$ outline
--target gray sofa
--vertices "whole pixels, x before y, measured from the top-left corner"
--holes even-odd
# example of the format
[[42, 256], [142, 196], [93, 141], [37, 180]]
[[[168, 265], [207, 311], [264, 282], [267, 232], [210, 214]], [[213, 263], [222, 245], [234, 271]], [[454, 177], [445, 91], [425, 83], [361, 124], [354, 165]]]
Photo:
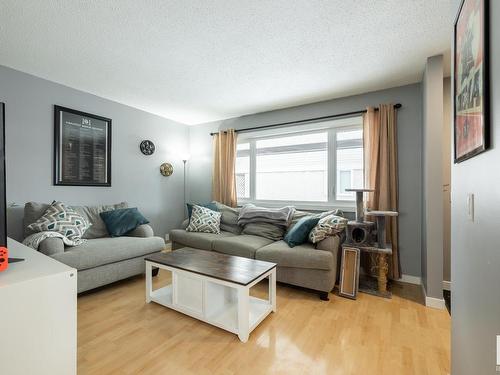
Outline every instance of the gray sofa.
[[[148, 225], [141, 225], [133, 231], [122, 237], [109, 237], [104, 223], [99, 215], [100, 212], [127, 207], [127, 203], [123, 202], [116, 205], [84, 206], [71, 206], [75, 210], [87, 219], [92, 225], [83, 236], [87, 240], [84, 244], [74, 247], [65, 247], [60, 238], [48, 238], [41, 242], [38, 250], [51, 257], [78, 270], [78, 293], [82, 292], [133, 276], [144, 273], [145, 269], [144, 257], [162, 251], [165, 247], [164, 239], [154, 236], [152, 228]], [[33, 233], [26, 227], [41, 217], [49, 205], [42, 203], [28, 202], [24, 207], [24, 236], [26, 237]]]
[[[237, 212], [222, 208], [221, 233], [217, 234], [189, 232], [184, 229], [176, 229], [169, 231], [173, 250], [185, 247], [189, 247], [277, 263], [277, 281], [314, 290], [319, 292], [321, 299], [328, 300], [328, 294], [334, 287], [336, 280], [340, 238], [336, 236], [331, 236], [318, 243], [316, 247], [312, 244], [308, 243], [291, 248], [282, 240], [276, 241], [253, 234], [245, 234], [243, 228], [239, 228], [237, 224]], [[183, 227], [187, 227], [187, 221], [184, 221]]]

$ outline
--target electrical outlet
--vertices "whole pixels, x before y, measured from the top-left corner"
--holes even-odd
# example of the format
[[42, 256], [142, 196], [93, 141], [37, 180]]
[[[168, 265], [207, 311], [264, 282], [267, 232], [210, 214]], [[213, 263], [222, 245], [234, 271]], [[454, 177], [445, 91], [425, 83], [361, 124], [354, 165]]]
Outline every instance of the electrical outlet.
[[467, 196], [467, 209], [468, 217], [471, 222], [474, 222], [474, 194], [472, 193], [468, 193]]

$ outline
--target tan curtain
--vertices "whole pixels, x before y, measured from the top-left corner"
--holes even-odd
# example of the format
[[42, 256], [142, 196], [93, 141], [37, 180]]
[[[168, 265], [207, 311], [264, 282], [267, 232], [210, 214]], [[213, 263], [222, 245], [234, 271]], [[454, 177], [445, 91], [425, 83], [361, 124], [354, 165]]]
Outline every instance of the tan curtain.
[[[396, 114], [393, 104], [380, 105], [378, 111], [369, 107], [363, 117], [365, 186], [375, 190], [374, 194], [369, 192], [366, 207], [373, 210], [387, 210], [398, 211], [397, 141]], [[398, 217], [387, 218], [386, 241], [391, 243], [393, 252], [392, 263], [389, 268], [389, 276], [394, 279], [399, 279], [401, 276], [398, 241]]]
[[234, 129], [229, 129], [225, 131], [221, 131], [213, 136], [213, 158], [214, 162], [213, 166], [212, 193], [213, 199], [231, 207], [236, 207], [237, 203], [235, 172], [236, 155], [237, 139], [237, 135]]

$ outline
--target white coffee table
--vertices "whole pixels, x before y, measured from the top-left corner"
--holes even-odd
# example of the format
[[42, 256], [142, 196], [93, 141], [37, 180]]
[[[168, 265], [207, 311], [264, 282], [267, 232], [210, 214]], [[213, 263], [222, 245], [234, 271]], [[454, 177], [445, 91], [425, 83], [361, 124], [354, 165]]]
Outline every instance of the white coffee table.
[[[276, 264], [252, 259], [221, 254], [214, 252], [189, 248], [184, 248], [168, 253], [157, 253], [146, 258], [146, 303], [152, 301], [223, 329], [238, 335], [239, 339], [243, 342], [247, 342], [250, 333], [272, 312], [276, 312]], [[172, 283], [154, 290], [152, 286], [152, 267], [164, 269], [172, 273]], [[269, 295], [267, 299], [261, 299], [249, 295], [250, 288], [266, 278], [269, 278]]]

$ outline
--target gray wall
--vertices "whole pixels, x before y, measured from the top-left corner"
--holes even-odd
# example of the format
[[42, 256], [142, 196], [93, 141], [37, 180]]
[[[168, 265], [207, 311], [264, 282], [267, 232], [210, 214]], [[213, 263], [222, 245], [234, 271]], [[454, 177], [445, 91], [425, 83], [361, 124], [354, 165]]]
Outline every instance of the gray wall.
[[443, 180], [443, 97], [443, 55], [428, 58], [425, 68], [423, 80], [423, 177], [424, 190], [422, 245], [421, 261], [422, 273], [422, 281], [428, 297], [442, 299], [443, 263], [443, 194], [442, 190]]
[[[128, 201], [131, 206], [137, 206], [151, 222], [156, 234], [162, 236], [170, 229], [178, 225], [183, 217], [183, 185], [182, 162], [177, 155], [188, 147], [189, 133], [187, 126], [111, 101], [4, 67], [0, 66], [0, 101], [6, 102], [6, 120], [7, 200], [22, 205], [28, 201], [50, 202], [55, 199], [72, 204], [98, 204]], [[73, 187], [53, 186], [53, 104], [60, 105], [112, 118], [112, 187]], [[9, 210], [9, 235], [19, 239], [21, 235], [22, 207]], [[138, 145], [142, 139], [153, 139], [157, 147], [155, 154], [148, 157], [141, 154]], [[167, 179], [159, 174], [159, 165], [166, 160], [174, 165], [174, 174]]]
[[190, 200], [197, 202], [210, 200], [211, 190], [211, 168], [212, 152], [210, 132], [228, 128], [242, 129], [250, 127], [280, 122], [291, 121], [359, 110], [369, 106], [377, 106], [382, 103], [402, 103], [403, 107], [398, 110], [399, 178], [400, 224], [400, 246], [402, 269], [404, 274], [416, 276], [420, 276], [421, 218], [422, 206], [421, 160], [422, 141], [422, 97], [420, 84], [415, 84], [322, 102], [252, 115], [190, 127], [191, 157], [189, 168], [190, 184], [189, 190]]
[[[496, 357], [496, 335], [500, 334], [500, 251], [498, 237], [500, 225], [500, 147], [500, 70], [500, 1], [490, 1], [490, 69], [491, 117], [490, 121], [491, 137], [491, 149], [475, 157], [452, 167], [452, 308], [452, 375], [482, 374], [487, 375], [499, 374], [495, 371]], [[473, 192], [475, 201], [475, 221], [471, 222], [468, 218], [466, 207], [466, 195]], [[455, 0], [456, 9], [458, 9], [458, 0]]]

